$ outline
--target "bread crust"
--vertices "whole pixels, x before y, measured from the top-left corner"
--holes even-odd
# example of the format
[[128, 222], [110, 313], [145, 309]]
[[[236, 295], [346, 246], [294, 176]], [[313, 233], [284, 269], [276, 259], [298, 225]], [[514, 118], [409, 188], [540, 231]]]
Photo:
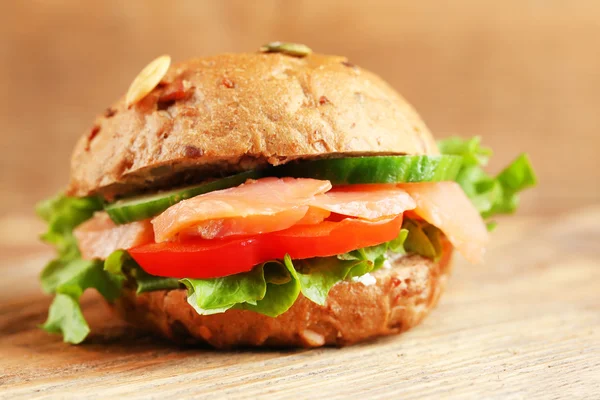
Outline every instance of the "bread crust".
[[110, 197], [147, 187], [155, 181], [168, 180], [173, 174], [191, 169], [202, 174], [228, 173], [260, 166], [280, 164], [293, 159], [328, 156], [374, 154], [437, 154], [437, 148], [429, 131], [412, 107], [396, 92], [375, 74], [351, 64], [343, 57], [313, 54], [302, 58], [279, 54], [248, 53], [244, 54], [227, 54], [195, 59], [172, 66], [157, 88], [130, 109], [125, 106], [125, 96], [98, 117], [90, 130], [78, 141], [72, 157], [70, 183], [67, 191], [69, 195], [82, 196], [97, 193]]
[[451, 249], [448, 245], [439, 263], [416, 255], [399, 258], [393, 262], [391, 268], [382, 268], [373, 274], [377, 283], [368, 286], [356, 281], [344, 281], [332, 287], [325, 306], [319, 306], [301, 295], [288, 311], [275, 319], [248, 310], [229, 310], [224, 313], [207, 316], [198, 315], [187, 302], [185, 290], [157, 291], [138, 295], [130, 288], [115, 304], [115, 309], [124, 320], [141, 328], [181, 343], [190, 344], [208, 344], [217, 348], [230, 348], [244, 346], [301, 347], [342, 346], [404, 331], [418, 324], [436, 304], [445, 286], [450, 270]]

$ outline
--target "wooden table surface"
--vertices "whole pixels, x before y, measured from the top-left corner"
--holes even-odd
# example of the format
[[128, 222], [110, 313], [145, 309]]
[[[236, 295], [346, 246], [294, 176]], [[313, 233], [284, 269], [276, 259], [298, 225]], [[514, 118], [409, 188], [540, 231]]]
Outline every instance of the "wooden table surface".
[[50, 299], [40, 293], [36, 276], [51, 253], [41, 246], [27, 241], [18, 229], [36, 229], [40, 226], [33, 221], [3, 218], [0, 225], [1, 257], [4, 275], [0, 285], [0, 398], [29, 399], [44, 397], [109, 398], [113, 397], [164, 398], [198, 397], [215, 398], [346, 398], [350, 397], [415, 399], [424, 397], [477, 398], [599, 398], [600, 389], [600, 205], [552, 217], [516, 217], [502, 221], [496, 232], [484, 266], [472, 266], [457, 258], [449, 286], [438, 307], [420, 326], [402, 335], [347, 348], [292, 351], [250, 351], [218, 352], [206, 349], [180, 348], [144, 335], [111, 319], [109, 309], [92, 292], [84, 295], [85, 311], [91, 321], [93, 334], [84, 345], [70, 346], [36, 328], [44, 320]]

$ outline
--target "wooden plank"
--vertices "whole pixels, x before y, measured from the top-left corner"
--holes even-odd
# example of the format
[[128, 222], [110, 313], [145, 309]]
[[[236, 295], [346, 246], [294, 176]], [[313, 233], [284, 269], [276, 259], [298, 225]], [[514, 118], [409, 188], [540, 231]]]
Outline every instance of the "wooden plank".
[[480, 398], [592, 398], [600, 391], [600, 206], [552, 218], [535, 217], [507, 219], [498, 228], [484, 266], [471, 266], [457, 259], [453, 277], [440, 305], [419, 327], [402, 335], [347, 348], [292, 351], [275, 350], [219, 352], [209, 349], [181, 348], [147, 336], [111, 319], [110, 310], [92, 292], [85, 295], [85, 309], [94, 333], [83, 346], [70, 346], [36, 328], [44, 319], [50, 299], [39, 293], [35, 276], [50, 253], [36, 245], [15, 246], [2, 252], [4, 278], [0, 285], [0, 398], [30, 399], [42, 396], [169, 398], [186, 397], [268, 398], [349, 397], [418, 399], [423, 397]]

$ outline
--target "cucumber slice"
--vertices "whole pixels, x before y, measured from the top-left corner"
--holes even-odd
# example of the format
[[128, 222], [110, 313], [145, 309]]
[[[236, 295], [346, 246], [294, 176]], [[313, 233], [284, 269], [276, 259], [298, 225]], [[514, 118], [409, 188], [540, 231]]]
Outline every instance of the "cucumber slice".
[[153, 217], [159, 214], [171, 206], [183, 200], [209, 192], [238, 186], [249, 179], [257, 179], [263, 176], [262, 171], [251, 170], [221, 179], [198, 185], [186, 187], [164, 192], [119, 200], [113, 203], [105, 205], [105, 210], [113, 221], [117, 224], [123, 224]]
[[441, 155], [437, 156], [413, 155], [405, 156], [377, 156], [342, 158], [295, 162], [287, 164], [274, 168], [274, 175], [281, 177], [298, 177], [328, 180], [334, 185], [384, 183], [398, 183], [451, 181], [455, 180], [462, 164], [462, 156]]

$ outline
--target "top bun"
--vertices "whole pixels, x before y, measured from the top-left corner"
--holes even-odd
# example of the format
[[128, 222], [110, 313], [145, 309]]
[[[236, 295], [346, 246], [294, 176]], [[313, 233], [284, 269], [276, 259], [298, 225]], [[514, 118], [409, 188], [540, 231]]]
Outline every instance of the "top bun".
[[296, 57], [280, 53], [252, 53], [248, 54], [227, 54], [195, 59], [171, 66], [159, 85], [140, 101], [129, 107], [124, 96], [97, 119], [91, 130], [78, 141], [71, 161], [71, 178], [67, 193], [76, 197], [99, 193], [108, 198], [151, 188], [159, 188], [261, 166], [282, 164], [292, 159], [351, 155], [416, 154], [437, 154], [438, 150], [430, 133], [413, 108], [381, 78], [348, 62], [346, 57], [311, 54], [304, 57]]

